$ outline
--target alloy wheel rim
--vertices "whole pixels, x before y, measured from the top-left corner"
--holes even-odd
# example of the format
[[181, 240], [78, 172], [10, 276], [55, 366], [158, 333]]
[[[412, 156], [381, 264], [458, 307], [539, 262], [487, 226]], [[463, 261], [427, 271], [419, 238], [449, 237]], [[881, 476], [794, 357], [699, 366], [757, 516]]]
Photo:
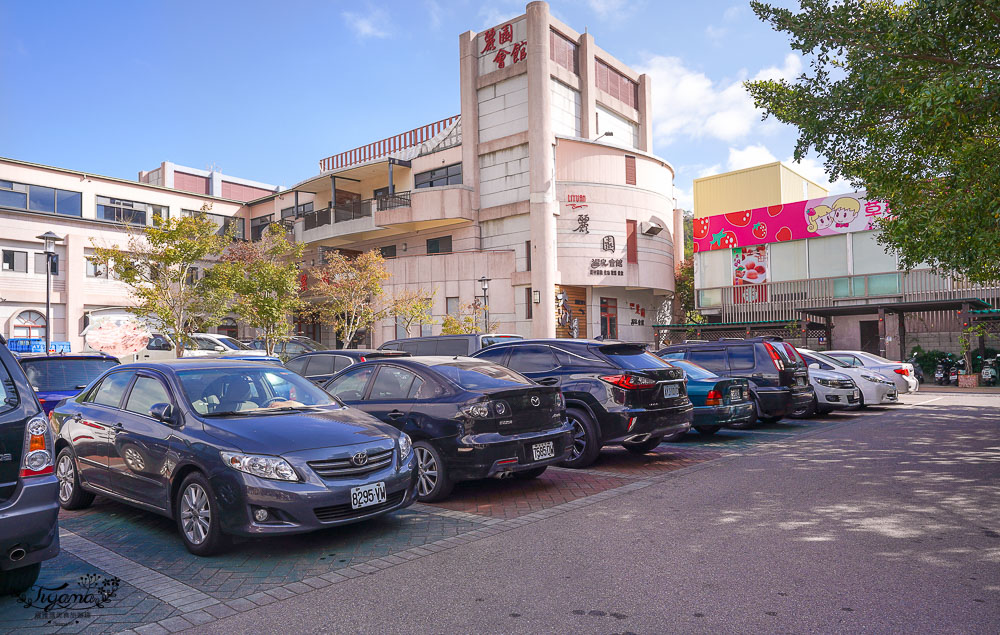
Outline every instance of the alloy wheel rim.
[[181, 501], [181, 521], [183, 530], [186, 537], [192, 544], [200, 545], [207, 539], [211, 522], [211, 510], [207, 493], [198, 483], [193, 483], [184, 490]]
[[71, 458], [64, 454], [59, 461], [56, 470], [56, 474], [59, 485], [59, 497], [60, 501], [65, 503], [72, 497], [74, 486], [74, 469]]
[[438, 482], [438, 467], [436, 461], [430, 451], [424, 448], [417, 447], [415, 450], [418, 462], [418, 494], [421, 496], [427, 496], [433, 491]]
[[573, 443], [570, 460], [574, 460], [581, 456], [585, 450], [587, 445], [586, 434], [586, 430], [579, 420], [571, 417], [570, 419], [573, 429]]

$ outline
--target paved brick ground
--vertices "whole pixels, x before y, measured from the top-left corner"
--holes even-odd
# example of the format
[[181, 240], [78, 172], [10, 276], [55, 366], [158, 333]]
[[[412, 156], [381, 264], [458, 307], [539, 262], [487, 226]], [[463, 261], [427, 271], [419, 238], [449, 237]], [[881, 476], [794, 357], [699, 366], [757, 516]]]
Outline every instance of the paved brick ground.
[[691, 443], [665, 443], [643, 455], [634, 454], [617, 445], [603, 448], [599, 458], [588, 470], [594, 472], [621, 475], [637, 478], [646, 478], [679, 469], [724, 456], [727, 452], [705, 450]]

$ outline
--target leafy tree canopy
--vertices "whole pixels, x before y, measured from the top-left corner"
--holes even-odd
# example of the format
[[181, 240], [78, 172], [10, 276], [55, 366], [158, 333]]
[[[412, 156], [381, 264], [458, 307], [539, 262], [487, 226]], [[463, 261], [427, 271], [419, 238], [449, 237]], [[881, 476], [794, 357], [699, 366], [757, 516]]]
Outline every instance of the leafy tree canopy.
[[765, 113], [800, 129], [794, 157], [801, 160], [812, 148], [823, 156], [831, 178], [845, 177], [871, 197], [888, 202], [895, 217], [882, 222], [879, 242], [899, 253], [904, 268], [927, 266], [981, 283], [1000, 280], [1000, 6], [996, 0], [837, 0], [801, 0], [798, 13], [754, 0], [751, 5], [758, 17], [790, 35], [792, 48], [810, 57], [810, 71], [793, 81], [775, 80], [750, 81], [745, 86]]

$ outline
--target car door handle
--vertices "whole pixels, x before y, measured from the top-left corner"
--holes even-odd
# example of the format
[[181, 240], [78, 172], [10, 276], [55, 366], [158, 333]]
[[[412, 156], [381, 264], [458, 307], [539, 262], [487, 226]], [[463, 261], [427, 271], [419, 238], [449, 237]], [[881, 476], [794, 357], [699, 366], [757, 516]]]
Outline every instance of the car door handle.
[[398, 419], [404, 416], [406, 414], [405, 413], [395, 409], [391, 411], [386, 415], [391, 419]]
[[537, 380], [538, 384], [550, 386], [558, 383], [558, 379], [554, 378], [544, 378]]

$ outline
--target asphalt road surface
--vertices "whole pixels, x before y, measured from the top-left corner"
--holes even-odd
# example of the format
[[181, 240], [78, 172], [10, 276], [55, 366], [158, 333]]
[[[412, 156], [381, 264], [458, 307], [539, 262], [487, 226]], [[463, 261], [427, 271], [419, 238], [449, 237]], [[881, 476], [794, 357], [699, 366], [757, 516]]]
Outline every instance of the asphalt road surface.
[[776, 442], [638, 482], [634, 489], [448, 549], [212, 622], [196, 630], [229, 634], [287, 632], [454, 633], [873, 632], [1000, 633], [1000, 396], [920, 394], [906, 397], [907, 404], [859, 415], [842, 415], [843, 423], [792, 438], [776, 437]]

